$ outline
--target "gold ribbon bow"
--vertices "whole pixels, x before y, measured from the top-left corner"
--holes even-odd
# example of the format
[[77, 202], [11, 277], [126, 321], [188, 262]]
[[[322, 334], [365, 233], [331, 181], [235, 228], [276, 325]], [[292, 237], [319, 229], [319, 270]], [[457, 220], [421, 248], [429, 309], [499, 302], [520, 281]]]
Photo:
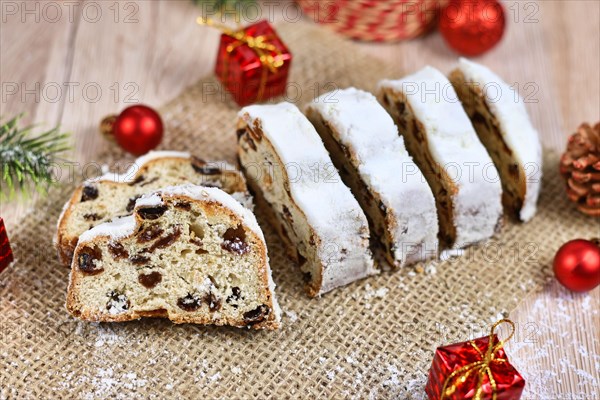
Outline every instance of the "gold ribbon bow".
[[[512, 338], [515, 332], [515, 325], [510, 319], [503, 319], [498, 321], [492, 326], [489, 338], [489, 344], [485, 353], [482, 352], [472, 339], [469, 343], [481, 356], [481, 360], [471, 363], [460, 368], [451, 373], [447, 378], [442, 389], [440, 400], [443, 400], [451, 395], [456, 391], [457, 383], [464, 383], [473, 372], [478, 375], [478, 383], [472, 400], [481, 400], [483, 392], [483, 380], [487, 374], [492, 390], [492, 400], [496, 400], [497, 396], [497, 386], [491, 371], [490, 364], [494, 362], [501, 363], [507, 362], [505, 359], [496, 358], [496, 351], [500, 349], [504, 344]], [[495, 346], [493, 343], [495, 330], [501, 323], [508, 323], [511, 327], [511, 334], [504, 340], [500, 340]]]
[[[224, 25], [216, 23], [211, 18], [198, 17], [196, 21], [198, 25], [204, 25], [214, 27], [220, 30], [226, 35], [236, 40], [235, 42], [227, 46], [226, 50], [228, 54], [232, 53], [237, 47], [246, 45], [256, 53], [263, 67], [263, 72], [256, 101], [260, 100], [263, 96], [267, 78], [267, 72], [275, 73], [284, 64], [281, 51], [274, 45], [268, 42], [273, 38], [266, 35], [252, 36], [246, 33], [244, 29], [233, 30]], [[227, 63], [223, 73], [226, 78], [227, 72]]]

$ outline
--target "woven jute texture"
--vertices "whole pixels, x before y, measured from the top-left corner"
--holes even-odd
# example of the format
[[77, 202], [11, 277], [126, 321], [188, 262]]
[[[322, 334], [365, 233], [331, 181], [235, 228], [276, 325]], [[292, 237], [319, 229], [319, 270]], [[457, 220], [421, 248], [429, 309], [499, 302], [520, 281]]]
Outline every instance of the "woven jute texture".
[[[58, 264], [52, 244], [56, 220], [73, 187], [66, 184], [56, 188], [30, 212], [10, 234], [17, 261], [0, 276], [0, 398], [19, 399], [48, 398], [224, 398], [424, 398], [423, 386], [435, 347], [442, 344], [465, 340], [486, 330], [500, 316], [507, 315], [526, 294], [541, 287], [551, 275], [552, 256], [561, 243], [575, 237], [592, 237], [595, 225], [567, 202], [557, 168], [557, 155], [546, 154], [543, 188], [537, 216], [527, 224], [506, 223], [500, 235], [486, 244], [467, 249], [461, 257], [382, 274], [344, 287], [315, 300], [304, 295], [300, 275], [284, 256], [282, 245], [258, 208], [257, 215], [266, 235], [278, 296], [284, 313], [282, 330], [272, 332], [173, 324], [166, 320], [152, 319], [120, 324], [96, 324], [80, 322], [67, 315], [64, 305], [68, 271]], [[351, 85], [373, 91], [376, 82], [390, 73], [387, 67], [357, 52], [354, 46], [317, 28], [296, 24], [279, 30], [295, 55], [289, 98], [302, 103], [327, 90]], [[226, 96], [211, 94], [219, 85], [209, 77], [184, 92], [161, 110], [169, 129], [161, 147], [191, 151], [205, 158], [235, 160], [235, 107]], [[97, 162], [111, 162], [123, 158], [123, 153], [98, 154]]]

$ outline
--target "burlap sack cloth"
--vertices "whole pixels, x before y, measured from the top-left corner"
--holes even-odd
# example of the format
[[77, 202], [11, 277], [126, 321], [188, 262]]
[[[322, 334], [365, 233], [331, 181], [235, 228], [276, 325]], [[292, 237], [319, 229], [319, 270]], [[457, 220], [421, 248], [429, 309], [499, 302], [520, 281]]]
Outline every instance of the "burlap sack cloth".
[[[309, 299], [303, 293], [300, 275], [285, 257], [279, 240], [268, 225], [262, 223], [268, 244], [277, 293], [284, 313], [282, 330], [274, 332], [257, 332], [238, 329], [173, 324], [166, 320], [152, 319], [120, 324], [82, 323], [67, 315], [64, 305], [68, 271], [57, 263], [52, 244], [56, 220], [73, 187], [65, 185], [53, 190], [11, 233], [17, 262], [0, 276], [0, 398], [18, 399], [37, 398], [163, 398], [184, 396], [190, 398], [390, 398], [423, 398], [423, 387], [434, 349], [439, 345], [467, 339], [486, 329], [497, 318], [508, 313], [528, 292], [541, 287], [551, 274], [552, 254], [566, 239], [593, 236], [593, 224], [568, 204], [557, 170], [557, 156], [547, 156], [538, 215], [528, 224], [507, 223], [501, 234], [488, 244], [468, 249], [462, 257], [431, 265], [389, 272], [349, 285], [317, 299]], [[356, 51], [352, 44], [313, 27], [299, 23], [278, 28], [294, 55], [289, 99], [302, 103], [335, 87], [354, 86], [372, 91], [379, 79], [392, 76], [388, 67]], [[190, 88], [161, 110], [168, 130], [161, 148], [187, 150], [205, 158], [235, 161], [235, 116], [238, 108], [220, 95], [205, 95], [219, 85], [209, 77]], [[99, 154], [97, 162], [109, 162], [123, 158], [123, 154]], [[259, 208], [258, 221], [265, 221]]]

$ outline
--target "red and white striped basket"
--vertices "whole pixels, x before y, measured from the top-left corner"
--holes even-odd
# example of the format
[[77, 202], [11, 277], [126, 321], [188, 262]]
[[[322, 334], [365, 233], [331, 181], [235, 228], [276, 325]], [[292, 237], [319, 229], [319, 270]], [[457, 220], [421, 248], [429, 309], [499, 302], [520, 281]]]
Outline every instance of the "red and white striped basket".
[[306, 17], [320, 23], [328, 25], [338, 32], [355, 39], [367, 41], [395, 41], [414, 38], [425, 33], [434, 26], [441, 8], [450, 0], [297, 0]]

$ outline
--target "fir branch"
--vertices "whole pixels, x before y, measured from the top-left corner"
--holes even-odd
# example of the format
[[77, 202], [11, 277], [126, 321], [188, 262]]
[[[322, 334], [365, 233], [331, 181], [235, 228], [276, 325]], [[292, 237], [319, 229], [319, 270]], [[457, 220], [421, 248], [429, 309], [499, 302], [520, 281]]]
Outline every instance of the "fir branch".
[[7, 122], [0, 125], [0, 198], [11, 198], [18, 192], [25, 196], [29, 195], [28, 191], [32, 188], [41, 193], [45, 192], [53, 182], [52, 171], [52, 166], [56, 163], [58, 154], [69, 149], [67, 138], [70, 134], [60, 133], [58, 127], [34, 136], [30, 134], [33, 127], [18, 128], [18, 123], [22, 115], [18, 115]]

